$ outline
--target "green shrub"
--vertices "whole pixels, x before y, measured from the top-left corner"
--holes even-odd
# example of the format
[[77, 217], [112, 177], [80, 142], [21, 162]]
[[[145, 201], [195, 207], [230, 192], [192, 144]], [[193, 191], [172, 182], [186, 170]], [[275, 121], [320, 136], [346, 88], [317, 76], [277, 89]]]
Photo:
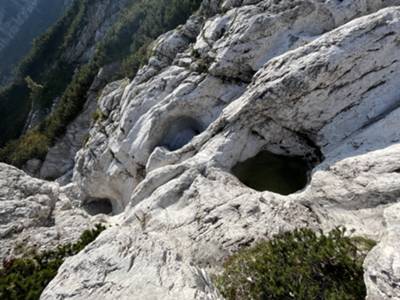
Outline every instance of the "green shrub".
[[302, 229], [282, 234], [269, 241], [261, 242], [253, 247], [242, 250], [228, 259], [224, 264], [224, 270], [222, 274], [216, 277], [215, 284], [226, 299], [294, 299], [299, 300], [322, 299], [340, 300], [351, 299], [364, 299], [366, 294], [363, 278], [363, 262], [367, 251], [372, 247], [374, 243], [365, 239], [344, 237], [345, 230], [337, 228], [327, 235], [317, 234], [308, 229]]
[[49, 145], [49, 140], [46, 135], [36, 130], [33, 130], [22, 136], [19, 140], [11, 141], [4, 147], [0, 149], [0, 161], [19, 167], [22, 167], [25, 162], [32, 158], [44, 159], [47, 153]]
[[43, 90], [43, 86], [37, 83], [29, 76], [28, 75], [25, 79], [27, 85], [30, 90], [30, 98], [33, 99], [39, 96], [42, 90]]
[[63, 94], [60, 101], [57, 106], [56, 110], [43, 121], [39, 127], [40, 131], [46, 134], [53, 144], [57, 138], [64, 133], [66, 128], [70, 122], [74, 120], [81, 111], [86, 101], [88, 91], [95, 77], [98, 70], [97, 65], [89, 63], [81, 67], [77, 73], [73, 77], [67, 88]]
[[90, 243], [95, 240], [100, 233], [106, 228], [102, 225], [98, 224], [93, 230], [86, 230], [81, 236], [79, 240], [75, 243], [57, 247], [54, 251], [47, 251], [40, 254], [36, 254], [31, 257], [14, 259], [16, 260], [4, 264], [4, 268], [0, 272], [0, 299], [15, 300], [34, 300], [39, 299], [41, 294], [50, 281], [55, 277], [59, 268], [67, 257], [75, 255]]
[[102, 122], [106, 117], [102, 111], [98, 108], [92, 115], [92, 120], [93, 118], [94, 122]]

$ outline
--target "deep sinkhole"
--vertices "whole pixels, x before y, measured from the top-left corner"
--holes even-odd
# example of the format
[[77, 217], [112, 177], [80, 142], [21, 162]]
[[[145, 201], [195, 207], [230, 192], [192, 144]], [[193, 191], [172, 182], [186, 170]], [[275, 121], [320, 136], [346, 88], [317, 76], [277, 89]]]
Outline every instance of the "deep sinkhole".
[[202, 132], [204, 128], [201, 123], [194, 119], [190, 117], [179, 117], [171, 122], [169, 126], [167, 126], [163, 136], [162, 140], [159, 145], [164, 147], [171, 151], [177, 150], [181, 148], [190, 142], [194, 137]]
[[237, 164], [232, 168], [232, 172], [242, 183], [251, 188], [258, 191], [268, 191], [284, 195], [288, 195], [303, 189], [307, 184], [309, 180], [309, 176], [311, 169], [310, 165], [302, 156], [287, 156], [274, 154], [268, 151], [261, 151], [255, 156]]
[[101, 198], [89, 198], [84, 201], [83, 206], [84, 210], [89, 214], [93, 216], [96, 215], [103, 214], [108, 215], [112, 215], [113, 213], [113, 206], [110, 200], [109, 199]]

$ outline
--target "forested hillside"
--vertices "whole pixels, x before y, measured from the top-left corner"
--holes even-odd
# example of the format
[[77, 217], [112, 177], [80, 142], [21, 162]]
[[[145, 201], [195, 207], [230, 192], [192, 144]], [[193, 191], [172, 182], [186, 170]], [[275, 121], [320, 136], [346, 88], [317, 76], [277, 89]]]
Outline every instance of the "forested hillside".
[[[18, 76], [16, 81], [0, 91], [0, 145], [4, 146], [0, 153], [0, 160], [18, 166], [22, 165], [31, 158], [44, 158], [49, 146], [55, 142], [56, 138], [62, 135], [66, 127], [80, 112], [86, 100], [87, 92], [100, 67], [112, 63], [118, 63], [121, 67], [115, 78], [127, 76], [132, 77], [141, 65], [146, 61], [148, 45], [163, 32], [169, 31], [185, 21], [200, 6], [201, 0], [134, 0], [106, 1], [85, 0], [74, 2], [68, 12], [48, 31], [36, 40], [30, 52], [18, 67]], [[85, 29], [91, 27], [94, 18], [98, 18], [98, 12], [94, 13], [102, 2], [107, 9], [116, 11], [115, 15], [100, 21], [112, 23], [101, 41], [93, 43], [94, 36], [89, 38]], [[82, 54], [76, 55], [83, 38], [90, 39], [93, 45], [88, 44]], [[93, 35], [99, 33], [94, 30]]]
[[31, 48], [33, 39], [47, 30], [65, 11], [65, 10], [72, 1], [68, 0], [9, 0], [0, 2], [0, 83], [8, 82], [12, 77], [12, 73], [15, 66], [23, 56], [27, 54]]

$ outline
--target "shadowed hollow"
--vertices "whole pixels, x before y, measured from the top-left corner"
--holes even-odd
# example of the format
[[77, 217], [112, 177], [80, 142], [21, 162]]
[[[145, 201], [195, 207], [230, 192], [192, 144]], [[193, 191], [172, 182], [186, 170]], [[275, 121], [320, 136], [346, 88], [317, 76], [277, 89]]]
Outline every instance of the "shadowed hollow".
[[277, 155], [267, 151], [263, 151], [255, 156], [243, 162], [238, 163], [232, 170], [233, 174], [245, 185], [258, 191], [269, 191], [284, 195], [288, 195], [296, 192], [304, 188], [308, 181], [309, 164], [301, 157], [297, 156], [289, 156]]

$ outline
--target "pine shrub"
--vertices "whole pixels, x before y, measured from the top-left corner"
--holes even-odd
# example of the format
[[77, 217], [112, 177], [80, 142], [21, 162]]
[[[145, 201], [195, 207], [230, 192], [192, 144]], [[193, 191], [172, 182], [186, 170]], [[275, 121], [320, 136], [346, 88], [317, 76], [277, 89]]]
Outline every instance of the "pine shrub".
[[346, 237], [344, 229], [337, 228], [328, 234], [318, 234], [308, 229], [301, 229], [279, 235], [269, 241], [260, 242], [253, 247], [240, 251], [225, 261], [223, 273], [215, 279], [216, 285], [226, 299], [285, 299], [308, 300], [313, 299], [346, 300], [365, 299], [366, 290], [363, 278], [363, 262], [366, 254], [375, 243], [367, 239]]
[[10, 262], [8, 261], [3, 263], [3, 269], [0, 270], [0, 299], [15, 300], [34, 300], [39, 299], [41, 294], [50, 281], [56, 276], [59, 268], [67, 257], [75, 255], [85, 248], [90, 243], [95, 240], [100, 233], [105, 230], [105, 226], [97, 224], [94, 229], [84, 231], [80, 238], [76, 243], [59, 246], [54, 250], [32, 255], [22, 258], [18, 258]]

